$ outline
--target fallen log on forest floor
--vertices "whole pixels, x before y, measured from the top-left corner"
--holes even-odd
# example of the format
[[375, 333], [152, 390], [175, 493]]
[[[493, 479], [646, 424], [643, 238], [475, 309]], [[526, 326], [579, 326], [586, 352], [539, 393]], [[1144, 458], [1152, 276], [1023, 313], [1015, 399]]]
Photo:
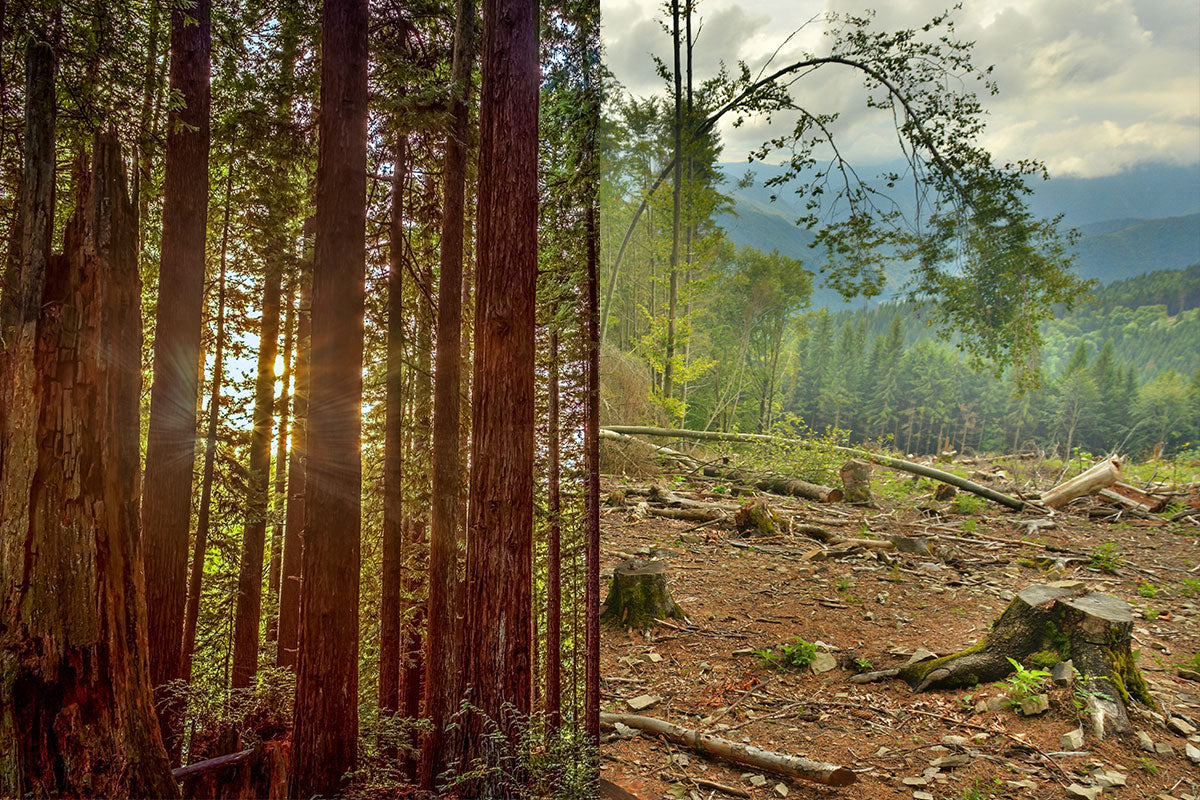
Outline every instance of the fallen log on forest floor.
[[1055, 486], [1042, 494], [1041, 502], [1049, 508], [1058, 508], [1081, 496], [1096, 493], [1116, 483], [1122, 478], [1120, 458], [1108, 458], [1076, 476]]
[[685, 453], [666, 447], [652, 444], [610, 428], [601, 428], [599, 438], [626, 443], [635, 443], [651, 449], [661, 458], [673, 461], [694, 472], [748, 486], [773, 494], [798, 497], [821, 502], [840, 502], [843, 495], [842, 490], [776, 475], [748, 473], [740, 469], [704, 463]]
[[[760, 442], [796, 446], [813, 449], [825, 447], [833, 451], [850, 455], [884, 466], [941, 481], [1018, 511], [1023, 510], [1031, 505], [1025, 501], [1006, 495], [974, 482], [935, 468], [872, 452], [849, 447], [832, 445], [828, 446], [818, 445], [799, 439], [763, 434], [732, 433], [663, 428], [648, 426], [609, 426], [601, 430], [601, 437], [606, 438], [624, 437], [625, 441], [640, 441], [630, 434], [659, 437], [747, 443]], [[643, 443], [658, 450], [664, 449], [657, 446]]]
[[173, 770], [172, 775], [176, 781], [182, 781], [240, 764], [252, 758], [256, 751], [253, 747], [245, 750], [211, 758], [191, 764], [182, 766]]
[[618, 723], [633, 729], [660, 736], [675, 744], [730, 763], [757, 768], [787, 777], [833, 786], [845, 786], [856, 782], [856, 774], [847, 768], [798, 756], [763, 750], [751, 745], [739, 743], [683, 727], [655, 718], [631, 714], [601, 713], [600, 720], [602, 725], [614, 726]]

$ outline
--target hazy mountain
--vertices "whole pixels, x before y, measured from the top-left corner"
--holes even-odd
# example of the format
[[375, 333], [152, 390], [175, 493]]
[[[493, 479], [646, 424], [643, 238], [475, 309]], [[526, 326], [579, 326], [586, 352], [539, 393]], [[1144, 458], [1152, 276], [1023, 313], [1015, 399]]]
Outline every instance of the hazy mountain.
[[[1200, 262], [1200, 165], [1188, 167], [1151, 165], [1138, 167], [1115, 175], [1097, 178], [1064, 178], [1035, 183], [1029, 206], [1039, 216], [1064, 215], [1064, 225], [1075, 226], [1080, 236], [1076, 244], [1076, 268], [1081, 276], [1108, 282], [1156, 270], [1181, 268]], [[766, 250], [774, 249], [805, 262], [815, 272], [821, 264], [820, 252], [809, 248], [814, 234], [794, 224], [803, 204], [787, 190], [763, 188], [761, 181], [779, 173], [779, 167], [739, 164], [722, 164], [727, 180], [724, 190], [734, 199], [733, 213], [723, 214], [719, 221], [735, 244]], [[816, 288], [813, 304], [840, 308], [848, 305], [832, 290]], [[890, 273], [889, 291], [894, 293], [903, 281], [904, 265], [898, 263]], [[749, 170], [757, 179], [742, 188], [737, 185]], [[864, 301], [856, 300], [849, 305], [860, 306]]]

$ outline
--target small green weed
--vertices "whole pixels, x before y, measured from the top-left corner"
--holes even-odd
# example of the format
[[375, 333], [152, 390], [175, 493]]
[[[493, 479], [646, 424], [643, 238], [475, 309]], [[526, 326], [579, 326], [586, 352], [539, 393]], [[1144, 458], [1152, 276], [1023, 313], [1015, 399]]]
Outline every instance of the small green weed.
[[1151, 621], [1155, 620], [1159, 617], [1161, 612], [1156, 609], [1147, 607], [1143, 611], [1143, 616], [1146, 620]]
[[1139, 596], [1146, 598], [1153, 598], [1157, 596], [1159, 592], [1159, 588], [1151, 583], [1142, 583], [1138, 588], [1137, 592]]
[[960, 514], [975, 514], [983, 509], [985, 503], [984, 499], [974, 495], [961, 493], [956, 495], [951, 504], [951, 511]]
[[856, 669], [860, 672], [870, 672], [873, 668], [872, 662], [865, 658], [857, 658], [854, 662]]
[[1074, 677], [1072, 701], [1077, 713], [1082, 714], [1090, 713], [1088, 709], [1088, 700], [1094, 697], [1113, 702], [1113, 698], [1106, 693], [1092, 690], [1088, 688], [1086, 680], [1078, 669], [1073, 669]]
[[1007, 687], [1009, 698], [1007, 702], [1010, 707], [1019, 707], [1022, 701], [1040, 694], [1046, 680], [1051, 676], [1049, 671], [1037, 669], [1028, 669], [1012, 658], [1007, 658], [1017, 672], [1004, 681]]
[[1191, 598], [1192, 597], [1200, 596], [1200, 580], [1188, 578], [1182, 581], [1180, 589], [1180, 594], [1185, 597]]
[[1124, 563], [1124, 559], [1118, 554], [1118, 545], [1114, 542], [1107, 542], [1097, 547], [1090, 556], [1090, 566], [1110, 574], [1115, 574]]
[[838, 579], [835, 584], [836, 589], [841, 592], [844, 592], [850, 589], [853, 584], [849, 577], [843, 576]]
[[1002, 782], [998, 779], [989, 780], [977, 778], [972, 785], [963, 789], [961, 796], [963, 800], [989, 800], [998, 796], [1002, 797], [1006, 795], [1005, 788]]
[[978, 521], [972, 518], [963, 521], [961, 527], [964, 532], [969, 533], [975, 533], [979, 532], [979, 525]]
[[1137, 767], [1144, 772], [1150, 775], [1157, 775], [1159, 770], [1156, 764], [1145, 757], [1138, 757], [1136, 760]]
[[812, 663], [817, 651], [815, 645], [798, 636], [789, 644], [783, 644], [779, 646], [779, 655], [770, 649], [765, 649], [756, 651], [763, 665], [780, 670], [805, 667]]

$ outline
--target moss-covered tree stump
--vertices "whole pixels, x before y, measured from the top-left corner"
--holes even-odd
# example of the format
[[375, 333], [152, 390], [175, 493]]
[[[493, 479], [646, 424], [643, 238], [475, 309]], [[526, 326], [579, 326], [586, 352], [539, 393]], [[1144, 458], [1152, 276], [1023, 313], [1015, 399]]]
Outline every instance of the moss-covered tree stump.
[[626, 628], [649, 628], [658, 619], [684, 619], [684, 613], [671, 598], [667, 584], [665, 564], [660, 561], [629, 560], [616, 567], [611, 581], [602, 619]]
[[1135, 699], [1151, 707], [1157, 707], [1136, 665], [1130, 649], [1133, 620], [1129, 604], [1115, 597], [1090, 591], [1078, 583], [1065, 583], [1029, 586], [1017, 595], [983, 639], [959, 653], [903, 667], [899, 675], [918, 691], [940, 688], [961, 688], [1002, 679], [1014, 671], [1010, 658], [1020, 663], [1044, 665], [1070, 660], [1084, 678], [1086, 687], [1092, 694], [1092, 718], [1098, 735], [1130, 729], [1124, 706]]
[[754, 537], [774, 535], [780, 531], [781, 519], [762, 498], [757, 498], [743, 505], [735, 512], [734, 523], [736, 530], [743, 535]]
[[845, 503], [866, 505], [872, 502], [870, 485], [871, 469], [871, 463], [858, 459], [852, 459], [841, 466], [839, 476], [843, 485], [843, 499]]

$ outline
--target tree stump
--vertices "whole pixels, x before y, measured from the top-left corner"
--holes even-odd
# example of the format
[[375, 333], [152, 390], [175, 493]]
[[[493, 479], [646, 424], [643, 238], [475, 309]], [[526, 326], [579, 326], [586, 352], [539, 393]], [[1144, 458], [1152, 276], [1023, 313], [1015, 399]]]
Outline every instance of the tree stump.
[[843, 497], [844, 502], [852, 504], [871, 504], [870, 480], [871, 466], [868, 462], [858, 459], [851, 459], [840, 468], [839, 475], [844, 488]]
[[611, 581], [602, 619], [624, 627], [640, 629], [650, 627], [658, 619], [684, 619], [684, 613], [672, 600], [667, 584], [665, 564], [660, 561], [629, 560], [616, 567]]
[[1009, 657], [1018, 662], [1043, 664], [1070, 660], [1084, 677], [1086, 689], [1094, 695], [1090, 703], [1097, 735], [1130, 730], [1124, 706], [1135, 699], [1152, 708], [1157, 707], [1134, 661], [1130, 648], [1133, 620], [1129, 604], [1115, 597], [1089, 590], [1078, 582], [1067, 581], [1027, 587], [1012, 601], [982, 640], [958, 653], [904, 667], [899, 675], [918, 691], [937, 688], [961, 688], [1002, 679], [1014, 671]]
[[762, 498], [757, 498], [741, 506], [735, 513], [734, 521], [736, 530], [740, 533], [747, 536], [771, 536], [778, 532], [781, 522], [779, 517]]

